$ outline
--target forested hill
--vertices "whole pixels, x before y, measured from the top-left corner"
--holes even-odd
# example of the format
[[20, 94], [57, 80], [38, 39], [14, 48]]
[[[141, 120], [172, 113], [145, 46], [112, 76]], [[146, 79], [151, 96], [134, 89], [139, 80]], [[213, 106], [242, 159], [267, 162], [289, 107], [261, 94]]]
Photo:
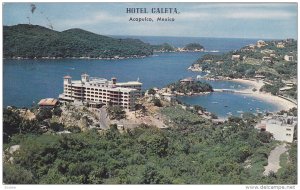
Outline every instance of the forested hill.
[[153, 51], [150, 45], [139, 40], [133, 39], [117, 39], [97, 34], [80, 29], [71, 29], [61, 32], [55, 31], [38, 25], [18, 24], [20, 25], [8, 26], [3, 26], [3, 36], [4, 58], [38, 58], [53, 57], [57, 58], [60, 57], [65, 58], [78, 57], [101, 58], [107, 58], [138, 57], [151, 55]]

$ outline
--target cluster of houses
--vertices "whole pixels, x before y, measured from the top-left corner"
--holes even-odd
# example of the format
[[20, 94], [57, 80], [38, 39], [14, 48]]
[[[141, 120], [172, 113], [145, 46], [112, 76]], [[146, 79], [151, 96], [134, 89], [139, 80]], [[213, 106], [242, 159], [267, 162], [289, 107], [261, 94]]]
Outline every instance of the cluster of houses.
[[[292, 62], [295, 61], [295, 57], [294, 52], [290, 52], [284, 55], [280, 55], [276, 54], [276, 51], [272, 49], [264, 49], [260, 50], [260, 52], [263, 56], [261, 60], [261, 61], [269, 63], [274, 63], [273, 60], [279, 58], [277, 57], [283, 56], [283, 60], [288, 62]], [[261, 48], [269, 45], [266, 42], [262, 40], [258, 40], [256, 44], [251, 44], [241, 49], [241, 52], [246, 52], [253, 51], [251, 52], [257, 51], [256, 48]], [[286, 44], [293, 42], [293, 39], [286, 39], [288, 40], [277, 42], [273, 42], [276, 47], [279, 48], [284, 48]], [[241, 57], [241, 55], [237, 52], [236, 52], [231, 56], [231, 60], [234, 61], [246, 60], [246, 56]], [[194, 65], [188, 68], [188, 69], [192, 71], [201, 72], [202, 70], [200, 64], [194, 64]], [[204, 63], [208, 63], [208, 64], [213, 62], [213, 60], [209, 59], [201, 61]], [[218, 65], [222, 64], [225, 62], [222, 60], [220, 60], [215, 63]]]
[[[274, 50], [268, 49], [264, 49], [260, 51], [264, 56], [262, 57], [262, 61], [272, 63], [272, 61], [274, 58], [278, 58], [278, 55], [276, 55], [276, 51]], [[241, 49], [242, 52], [252, 52], [256, 51], [256, 48], [260, 48], [264, 47], [268, 45], [265, 41], [261, 40], [260, 40], [254, 45], [255, 44], [251, 44]], [[285, 48], [286, 46], [294, 41], [293, 39], [288, 39], [283, 41], [277, 42], [273, 42], [273, 46], [274, 45], [278, 48]], [[283, 59], [288, 62], [295, 61], [295, 57], [292, 52], [289, 53], [283, 56]], [[232, 55], [232, 60], [236, 60], [240, 59], [239, 55], [235, 54], [236, 55]]]
[[297, 84], [297, 80], [296, 78], [292, 78], [288, 80], [282, 80], [282, 82], [286, 85], [278, 90], [281, 92], [282, 92], [290, 90], [294, 88]]

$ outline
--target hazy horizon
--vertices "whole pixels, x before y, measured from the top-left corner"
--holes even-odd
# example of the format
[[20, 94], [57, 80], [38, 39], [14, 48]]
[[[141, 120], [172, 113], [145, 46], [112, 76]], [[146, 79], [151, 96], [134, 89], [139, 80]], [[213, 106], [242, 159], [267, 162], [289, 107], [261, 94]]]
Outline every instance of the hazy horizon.
[[[191, 37], [237, 38], [256, 39], [281, 39], [292, 38], [297, 39], [297, 3], [34, 3], [34, 10], [31, 3], [3, 3], [3, 25], [29, 24], [39, 25], [51, 28], [57, 31], [63, 31], [72, 28], [79, 28], [99, 34], [105, 35], [156, 36]], [[150, 10], [153, 7], [170, 7], [177, 8], [180, 14], [129, 14], [125, 12], [127, 7], [144, 7]], [[175, 17], [175, 22], [131, 22], [127, 20], [131, 17], [148, 17], [154, 18], [158, 17]]]

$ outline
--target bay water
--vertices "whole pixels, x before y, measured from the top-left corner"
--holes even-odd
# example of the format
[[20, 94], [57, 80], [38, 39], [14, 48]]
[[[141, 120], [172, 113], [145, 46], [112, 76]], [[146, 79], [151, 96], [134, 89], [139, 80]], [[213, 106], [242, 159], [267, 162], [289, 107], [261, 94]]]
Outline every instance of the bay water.
[[[29, 107], [36, 103], [42, 98], [57, 98], [59, 94], [63, 92], [63, 77], [68, 74], [75, 80], [79, 80], [82, 73], [86, 73], [93, 77], [100, 77], [109, 79], [112, 77], [116, 77], [118, 81], [123, 81], [138, 80], [143, 83], [143, 90], [153, 87], [163, 87], [180, 79], [187, 77], [195, 77], [202, 73], [196, 73], [186, 70], [189, 66], [206, 53], [218, 54], [237, 49], [251, 43], [255, 43], [257, 39], [198, 38], [176, 37], [135, 37], [152, 44], [159, 44], [165, 42], [177, 47], [183, 47], [185, 44], [195, 42], [202, 44], [208, 51], [215, 51], [213, 52], [191, 52], [157, 53], [152, 56], [144, 58], [116, 60], [75, 59], [36, 60], [19, 60], [3, 59], [3, 106], [13, 105], [19, 107]], [[222, 117], [227, 115], [228, 111], [237, 116], [242, 111], [255, 112], [257, 108], [264, 110], [273, 111], [277, 109], [275, 105], [260, 101], [254, 98], [244, 97], [237, 94], [213, 93], [206, 96], [181, 97], [181, 100], [190, 104], [197, 104], [202, 106]], [[232, 89], [246, 88], [246, 84], [241, 84], [229, 81], [207, 81], [215, 88], [234, 88]], [[231, 107], [224, 107], [221, 102], [224, 101]], [[237, 99], [241, 99], [240, 103], [236, 105]], [[221, 103], [211, 103], [213, 102], [219, 102]]]

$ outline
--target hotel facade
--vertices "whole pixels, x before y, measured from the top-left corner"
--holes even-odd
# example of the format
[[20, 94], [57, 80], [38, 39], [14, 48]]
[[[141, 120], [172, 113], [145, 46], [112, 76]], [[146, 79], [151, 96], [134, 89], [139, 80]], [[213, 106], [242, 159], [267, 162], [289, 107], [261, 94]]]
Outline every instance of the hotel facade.
[[141, 96], [141, 90], [142, 84], [138, 81], [133, 81], [118, 83], [116, 77], [109, 80], [102, 78], [91, 77], [87, 74], [81, 74], [81, 80], [72, 80], [72, 76], [64, 76], [64, 89], [63, 94], [60, 94], [59, 97], [60, 101], [67, 102], [81, 102], [88, 105], [97, 107], [101, 105], [118, 105], [126, 109], [132, 110], [134, 109], [136, 100]]

